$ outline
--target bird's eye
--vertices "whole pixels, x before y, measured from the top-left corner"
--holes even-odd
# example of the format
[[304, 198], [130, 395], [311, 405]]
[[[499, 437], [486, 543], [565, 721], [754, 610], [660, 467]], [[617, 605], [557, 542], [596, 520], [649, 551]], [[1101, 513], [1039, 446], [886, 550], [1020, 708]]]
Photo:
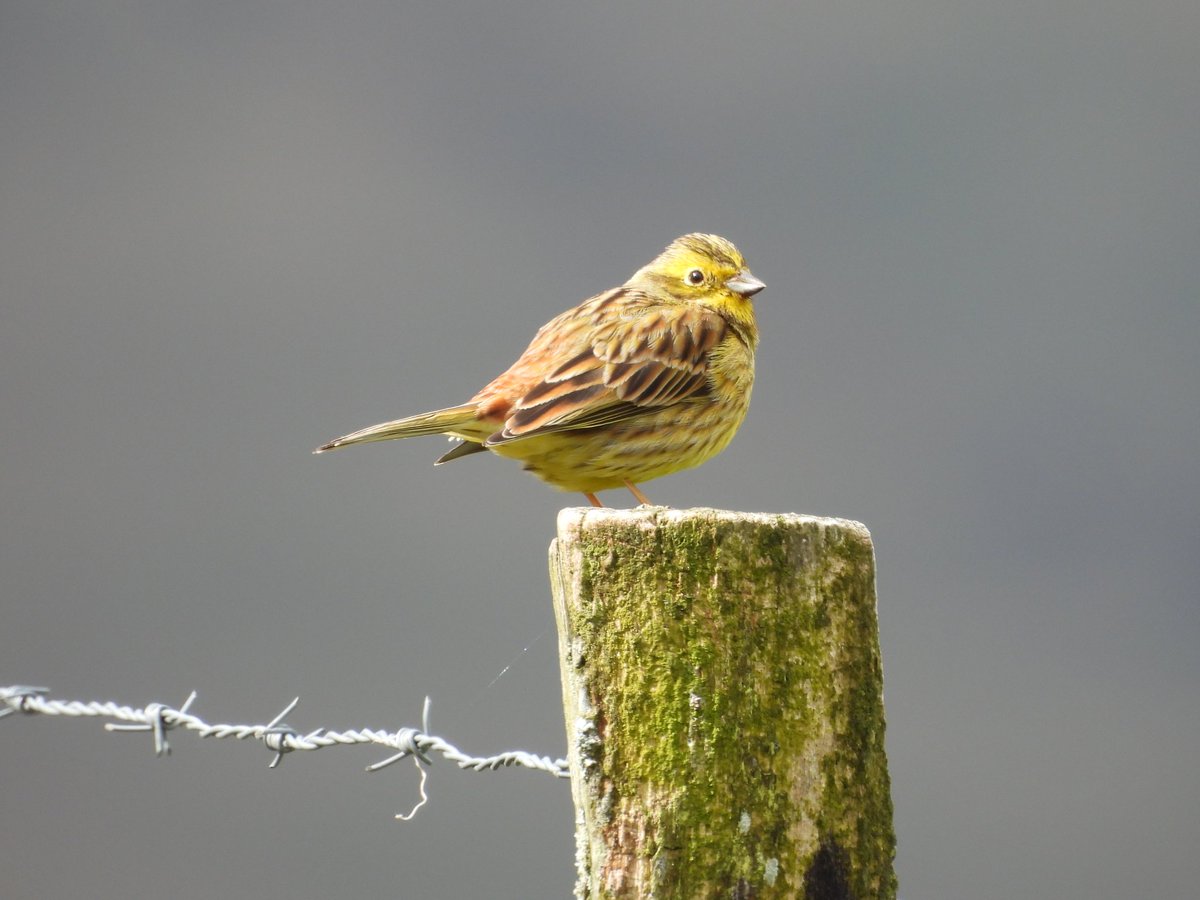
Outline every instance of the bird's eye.
[[701, 284], [705, 281], [705, 276], [702, 270], [698, 269], [692, 269], [687, 275], [687, 282], [695, 287]]

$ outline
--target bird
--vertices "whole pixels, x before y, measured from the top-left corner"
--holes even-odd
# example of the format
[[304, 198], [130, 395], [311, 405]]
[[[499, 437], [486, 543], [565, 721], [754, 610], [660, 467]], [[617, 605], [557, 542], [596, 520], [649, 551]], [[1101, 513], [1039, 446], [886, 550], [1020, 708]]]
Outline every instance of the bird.
[[620, 286], [593, 296], [544, 324], [514, 364], [462, 404], [377, 424], [335, 439], [312, 451], [318, 454], [347, 446], [438, 433], [462, 441], [434, 462], [440, 464], [483, 451], [524, 462], [524, 468], [559, 490], [582, 493], [593, 507], [603, 507], [596, 492], [625, 486], [641, 505], [652, 505], [638, 484], [701, 464], [725, 449], [742, 423], [750, 403], [758, 330], [752, 300], [766, 285], [751, 273], [740, 251], [727, 239], [713, 234], [693, 233], [679, 237]]

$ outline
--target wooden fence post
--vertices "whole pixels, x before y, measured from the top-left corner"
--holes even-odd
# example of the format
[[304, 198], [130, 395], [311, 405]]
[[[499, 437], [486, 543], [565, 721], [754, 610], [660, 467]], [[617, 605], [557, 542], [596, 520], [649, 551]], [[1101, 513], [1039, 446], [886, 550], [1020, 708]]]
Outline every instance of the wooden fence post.
[[873, 546], [865, 526], [851, 521], [803, 516], [650, 508], [623, 510], [570, 508], [562, 510], [550, 555], [577, 834], [578, 898], [652, 898], [663, 900], [702, 898], [893, 898], [895, 891], [892, 809], [885, 753], [881, 661], [878, 647]]

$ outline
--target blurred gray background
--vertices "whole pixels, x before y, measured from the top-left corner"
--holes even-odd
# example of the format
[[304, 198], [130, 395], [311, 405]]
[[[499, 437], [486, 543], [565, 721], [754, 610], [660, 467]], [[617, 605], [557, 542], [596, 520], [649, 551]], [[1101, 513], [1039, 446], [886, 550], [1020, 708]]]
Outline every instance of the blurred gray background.
[[[472, 752], [565, 752], [545, 558], [557, 510], [583, 498], [557, 494], [503, 459], [477, 457], [434, 470], [442, 441], [417, 440], [312, 457], [316, 444], [368, 423], [461, 401], [511, 362], [545, 319], [626, 277], [684, 231], [716, 231], [734, 240], [769, 287], [757, 300], [764, 336], [751, 415], [729, 451], [704, 467], [647, 486], [658, 503], [856, 517], [874, 534], [902, 898], [1189, 897], [1200, 877], [1200, 562], [1200, 7], [1190, 2], [592, 3], [5, 2], [0, 16], [0, 683], [48, 684], [62, 698], [179, 702], [198, 689], [198, 712], [214, 721], [264, 722], [298, 693], [297, 729], [416, 726], [425, 694], [433, 696], [432, 730]], [[385, 753], [351, 750], [292, 756], [275, 772], [261, 747], [176, 736], [172, 759], [154, 760], [149, 736], [107, 735], [96, 722], [10, 718], [1, 723], [3, 897], [567, 897], [573, 883], [572, 811], [567, 784], [525, 770], [479, 775], [433, 766], [430, 803], [411, 824], [392, 821], [417, 799], [412, 767], [362, 773]]]

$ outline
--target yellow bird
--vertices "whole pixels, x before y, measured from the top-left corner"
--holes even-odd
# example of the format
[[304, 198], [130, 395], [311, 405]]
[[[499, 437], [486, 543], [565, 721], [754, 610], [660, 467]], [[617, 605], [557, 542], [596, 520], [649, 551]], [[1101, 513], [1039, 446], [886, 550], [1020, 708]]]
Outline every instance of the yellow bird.
[[625, 485], [642, 505], [650, 503], [637, 484], [701, 464], [725, 449], [742, 422], [750, 402], [758, 332], [751, 298], [766, 286], [748, 270], [742, 255], [731, 242], [719, 236], [695, 233], [681, 236], [621, 286], [596, 295], [544, 324], [519, 359], [466, 403], [375, 425], [333, 440], [313, 452], [319, 453], [349, 445], [431, 434], [446, 434], [464, 441], [436, 461], [436, 465], [483, 450], [524, 462], [524, 468], [558, 489], [583, 492], [592, 505], [602, 506], [595, 492]]

